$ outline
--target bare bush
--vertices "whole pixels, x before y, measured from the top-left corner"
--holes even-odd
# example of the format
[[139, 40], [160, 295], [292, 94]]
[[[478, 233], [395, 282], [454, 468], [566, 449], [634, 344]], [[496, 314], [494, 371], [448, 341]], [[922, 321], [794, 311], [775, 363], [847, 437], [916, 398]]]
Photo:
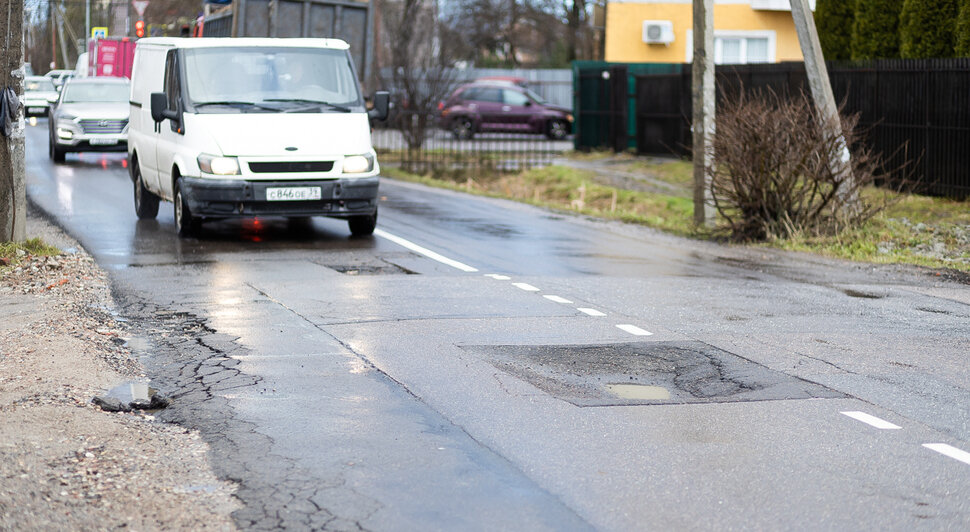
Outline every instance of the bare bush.
[[[714, 203], [733, 237], [740, 240], [762, 240], [807, 235], [833, 234], [865, 222], [880, 210], [885, 204], [865, 204], [860, 191], [881, 178], [881, 161], [863, 146], [856, 131], [858, 116], [845, 116], [841, 119], [843, 139], [828, 134], [809, 97], [803, 93], [797, 96], [782, 97], [771, 91], [742, 92], [737, 97], [725, 98], [718, 111], [712, 163], [708, 171]], [[851, 159], [843, 158], [844, 146], [853, 147]]]

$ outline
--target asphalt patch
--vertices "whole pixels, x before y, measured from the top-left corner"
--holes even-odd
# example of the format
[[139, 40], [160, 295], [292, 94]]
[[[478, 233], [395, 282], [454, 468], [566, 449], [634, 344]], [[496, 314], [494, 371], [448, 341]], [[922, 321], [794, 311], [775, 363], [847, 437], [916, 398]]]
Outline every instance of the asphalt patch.
[[[507, 346], [466, 346], [465, 349], [484, 355], [496, 368], [528, 382], [549, 394], [578, 406], [612, 406], [621, 405], [713, 403], [847, 397], [837, 391], [777, 371], [704, 343], [689, 342], [646, 342], [604, 345]], [[638, 386], [652, 393], [636, 394]], [[657, 393], [660, 389], [668, 391], [667, 395]]]

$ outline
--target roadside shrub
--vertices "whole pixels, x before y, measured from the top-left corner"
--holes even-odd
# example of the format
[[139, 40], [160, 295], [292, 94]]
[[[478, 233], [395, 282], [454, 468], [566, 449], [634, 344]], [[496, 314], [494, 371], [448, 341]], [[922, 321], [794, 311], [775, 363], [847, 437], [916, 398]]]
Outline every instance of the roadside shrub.
[[[708, 170], [713, 201], [733, 238], [740, 240], [761, 240], [833, 234], [865, 222], [882, 207], [866, 203], [861, 199], [860, 190], [881, 178], [880, 161], [861, 145], [855, 133], [857, 116], [842, 117], [843, 139], [827, 134], [818, 117], [811, 100], [805, 93], [785, 99], [770, 91], [741, 92], [738, 97], [724, 99], [718, 110], [712, 165]], [[856, 147], [847, 162], [842, 156], [846, 145]]]

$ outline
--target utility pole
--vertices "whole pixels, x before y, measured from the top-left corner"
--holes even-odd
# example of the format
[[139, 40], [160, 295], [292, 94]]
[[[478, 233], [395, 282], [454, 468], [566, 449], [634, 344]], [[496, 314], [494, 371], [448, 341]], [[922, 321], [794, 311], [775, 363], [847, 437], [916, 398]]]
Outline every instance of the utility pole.
[[840, 196], [848, 208], [855, 208], [858, 200], [849, 163], [851, 156], [844, 138], [837, 106], [824, 59], [814, 18], [808, 0], [791, 0], [791, 9], [799, 40], [811, 93], [817, 110], [823, 121], [822, 125], [831, 139], [836, 139], [840, 154], [833, 154], [829, 162], [829, 166], [833, 173], [840, 176], [840, 181], [848, 186], [840, 188]]
[[715, 131], [716, 105], [715, 85], [713, 0], [693, 0], [693, 57], [692, 61], [693, 143], [694, 207], [694, 223], [698, 226], [711, 226], [714, 222], [714, 211], [707, 171], [712, 156]]
[[23, 93], [24, 69], [23, 63], [24, 45], [23, 29], [24, 5], [23, 0], [0, 0], [0, 12], [3, 46], [0, 50], [0, 98], [5, 98], [7, 105], [0, 106], [5, 113], [13, 105], [13, 118], [0, 115], [0, 191], [0, 242], [11, 241], [22, 241], [26, 239], [25, 157], [25, 139], [23, 113], [20, 99]]

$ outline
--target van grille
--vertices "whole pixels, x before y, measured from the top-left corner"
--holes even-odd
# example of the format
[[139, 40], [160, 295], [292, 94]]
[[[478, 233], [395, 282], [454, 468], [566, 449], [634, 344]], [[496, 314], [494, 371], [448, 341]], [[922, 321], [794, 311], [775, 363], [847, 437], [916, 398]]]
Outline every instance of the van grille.
[[327, 172], [331, 171], [334, 165], [334, 161], [295, 161], [293, 162], [249, 162], [249, 168], [254, 173], [304, 173]]
[[78, 122], [85, 134], [121, 134], [129, 121], [125, 119], [83, 119]]

